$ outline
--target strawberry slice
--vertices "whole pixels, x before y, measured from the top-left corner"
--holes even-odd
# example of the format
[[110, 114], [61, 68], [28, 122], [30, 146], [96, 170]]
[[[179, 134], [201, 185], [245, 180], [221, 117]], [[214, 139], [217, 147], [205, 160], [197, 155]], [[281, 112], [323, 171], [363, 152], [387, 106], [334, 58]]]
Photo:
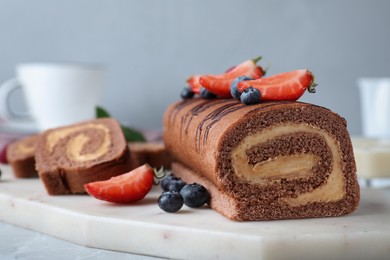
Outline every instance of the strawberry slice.
[[199, 75], [194, 75], [192, 76], [187, 79], [187, 83], [188, 83], [191, 89], [195, 94], [199, 94], [200, 90], [201, 86], [202, 87], [199, 81], [199, 80], [201, 76]]
[[277, 101], [288, 100], [294, 101], [300, 98], [303, 94], [306, 89], [310, 92], [314, 94], [316, 85], [314, 82], [315, 77], [309, 70], [306, 69], [302, 70], [297, 70], [289, 72], [279, 74], [275, 75], [265, 78], [256, 79], [254, 80], [242, 81], [237, 84], [237, 88], [239, 92], [243, 92], [243, 91], [251, 86], [259, 90], [261, 94], [261, 100]]
[[265, 73], [261, 67], [255, 64], [262, 58], [258, 57], [252, 60], [248, 60], [236, 66], [231, 68], [224, 73], [219, 75], [205, 75], [201, 76], [199, 80], [201, 85], [209, 91], [219, 96], [226, 98], [230, 98], [231, 96], [230, 90], [230, 86], [234, 79], [240, 76], [247, 76], [256, 79], [262, 77]]
[[146, 164], [127, 173], [117, 176], [113, 177], [108, 180], [104, 181], [99, 181], [90, 183], [83, 185], [87, 193], [98, 199], [116, 203], [128, 203], [136, 201], [143, 199], [146, 195], [151, 189], [154, 181], [154, 173], [153, 168]]
[[2, 147], [0, 147], [0, 163], [4, 164], [8, 164], [7, 155], [6, 156], [8, 144], [6, 144]]

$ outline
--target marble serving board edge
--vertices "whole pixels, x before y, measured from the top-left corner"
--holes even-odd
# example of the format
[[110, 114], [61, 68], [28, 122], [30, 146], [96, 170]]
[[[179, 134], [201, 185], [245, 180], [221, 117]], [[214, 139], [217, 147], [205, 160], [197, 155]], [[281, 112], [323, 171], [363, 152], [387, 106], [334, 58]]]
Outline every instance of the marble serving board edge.
[[99, 201], [87, 195], [48, 196], [39, 179], [15, 179], [9, 167], [2, 165], [3, 173], [0, 183], [0, 220], [10, 224], [16, 225], [66, 240], [85, 246], [144, 255], [182, 259], [321, 259], [325, 257], [329, 259], [385, 259], [390, 256], [390, 189], [375, 190], [369, 189], [362, 190], [362, 200], [358, 210], [354, 213], [344, 217], [295, 220], [255, 222], [233, 222], [206, 207], [201, 209], [192, 209], [185, 207], [178, 213], [170, 214], [161, 211], [155, 202], [162, 191], [157, 187], [142, 201], [130, 206], [117, 205]]

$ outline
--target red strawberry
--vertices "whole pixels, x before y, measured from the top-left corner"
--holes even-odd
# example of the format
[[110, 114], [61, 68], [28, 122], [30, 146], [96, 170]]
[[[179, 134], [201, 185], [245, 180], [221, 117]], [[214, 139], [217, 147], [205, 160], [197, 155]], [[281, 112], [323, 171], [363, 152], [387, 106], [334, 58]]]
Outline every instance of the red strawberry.
[[271, 76], [266, 78], [262, 78], [254, 80], [244, 81], [239, 82], [237, 86], [238, 91], [242, 92], [251, 86], [259, 90], [261, 94], [261, 100], [272, 100], [276, 101], [287, 100], [296, 100], [300, 98], [303, 94], [307, 88], [309, 92], [314, 93], [316, 84], [314, 82], [315, 77], [309, 70], [305, 69], [303, 70], [297, 70], [289, 72], [279, 74]]
[[188, 83], [191, 89], [195, 94], [199, 94], [201, 86], [199, 81], [200, 77], [200, 75], [196, 75], [192, 76], [187, 79], [187, 83]]
[[89, 183], [84, 185], [85, 190], [91, 195], [98, 199], [116, 203], [128, 203], [136, 201], [143, 199], [146, 195], [151, 189], [153, 184], [154, 178], [154, 173], [153, 168], [146, 164], [129, 172], [109, 179], [105, 181], [100, 181]]
[[265, 73], [261, 67], [255, 64], [262, 58], [260, 57], [254, 59], [246, 61], [238, 65], [227, 70], [224, 74], [216, 75], [205, 75], [200, 77], [200, 84], [209, 91], [219, 96], [227, 98], [231, 97], [230, 88], [231, 84], [235, 78], [246, 75], [247, 76], [256, 79], [262, 77]]
[[6, 144], [2, 147], [0, 147], [0, 163], [4, 164], [8, 164], [7, 156], [6, 156], [8, 144]]

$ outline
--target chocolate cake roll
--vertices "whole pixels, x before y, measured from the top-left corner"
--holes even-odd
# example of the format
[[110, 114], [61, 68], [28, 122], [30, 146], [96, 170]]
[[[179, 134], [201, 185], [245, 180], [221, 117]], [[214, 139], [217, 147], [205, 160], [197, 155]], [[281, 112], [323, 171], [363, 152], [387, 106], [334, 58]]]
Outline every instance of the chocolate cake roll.
[[38, 141], [35, 157], [36, 161], [36, 168], [43, 182], [48, 193], [52, 195], [75, 193], [85, 193], [83, 185], [90, 182], [105, 180], [117, 175], [122, 174], [130, 170], [129, 150], [120, 126], [116, 120], [108, 118], [104, 118], [64, 127], [48, 130], [41, 135]]
[[158, 169], [162, 167], [165, 169], [171, 169], [171, 158], [167, 152], [163, 143], [161, 142], [158, 143], [154, 142], [129, 142], [129, 147], [131, 155], [131, 168], [134, 169], [139, 167], [146, 163], [153, 167]]
[[7, 159], [14, 173], [15, 177], [20, 178], [25, 178], [38, 177], [38, 173], [35, 169], [35, 161], [34, 157], [37, 139], [38, 139], [38, 135], [30, 135], [32, 136], [27, 136], [20, 139], [8, 145], [6, 153]]
[[350, 137], [346, 127], [346, 121], [338, 115], [325, 108], [300, 102], [267, 102], [250, 106], [246, 106], [232, 99], [218, 99], [214, 100], [192, 99], [178, 102], [168, 108], [164, 117], [164, 140], [166, 147], [176, 162], [171, 166], [174, 173], [188, 182], [198, 182], [206, 186], [211, 194], [210, 206], [232, 220], [265, 220], [338, 216], [352, 212], [357, 208], [360, 197], [356, 173], [356, 167]]

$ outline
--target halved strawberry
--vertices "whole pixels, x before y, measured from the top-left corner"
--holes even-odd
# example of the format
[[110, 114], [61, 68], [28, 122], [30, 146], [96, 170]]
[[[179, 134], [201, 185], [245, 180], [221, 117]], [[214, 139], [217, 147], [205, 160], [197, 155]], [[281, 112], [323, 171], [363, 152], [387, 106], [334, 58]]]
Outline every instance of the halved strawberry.
[[154, 173], [153, 168], [146, 164], [127, 173], [117, 176], [113, 177], [108, 180], [104, 181], [99, 181], [86, 184], [84, 186], [85, 189], [89, 194], [98, 199], [116, 203], [128, 203], [136, 201], [143, 199], [146, 195], [151, 189], [154, 181]]
[[200, 84], [209, 91], [219, 96], [227, 98], [231, 97], [230, 90], [230, 86], [234, 79], [240, 76], [247, 76], [256, 79], [262, 77], [265, 73], [261, 67], [255, 64], [262, 58], [258, 57], [252, 60], [248, 60], [228, 70], [224, 73], [219, 75], [205, 75], [200, 77]]
[[314, 82], [315, 77], [309, 70], [303, 69], [279, 74], [271, 76], [266, 78], [262, 78], [254, 80], [242, 81], [237, 84], [237, 88], [239, 92], [243, 92], [243, 91], [251, 86], [259, 90], [261, 94], [261, 100], [274, 100], [272, 101], [290, 100], [294, 101], [300, 98], [303, 94], [306, 89], [310, 92], [314, 94], [316, 85]]
[[199, 80], [201, 76], [199, 75], [194, 75], [192, 76], [187, 79], [187, 83], [188, 83], [191, 89], [195, 94], [199, 94], [201, 86]]
[[8, 144], [6, 144], [2, 147], [0, 147], [0, 163], [4, 164], [8, 164], [7, 155], [6, 156]]

